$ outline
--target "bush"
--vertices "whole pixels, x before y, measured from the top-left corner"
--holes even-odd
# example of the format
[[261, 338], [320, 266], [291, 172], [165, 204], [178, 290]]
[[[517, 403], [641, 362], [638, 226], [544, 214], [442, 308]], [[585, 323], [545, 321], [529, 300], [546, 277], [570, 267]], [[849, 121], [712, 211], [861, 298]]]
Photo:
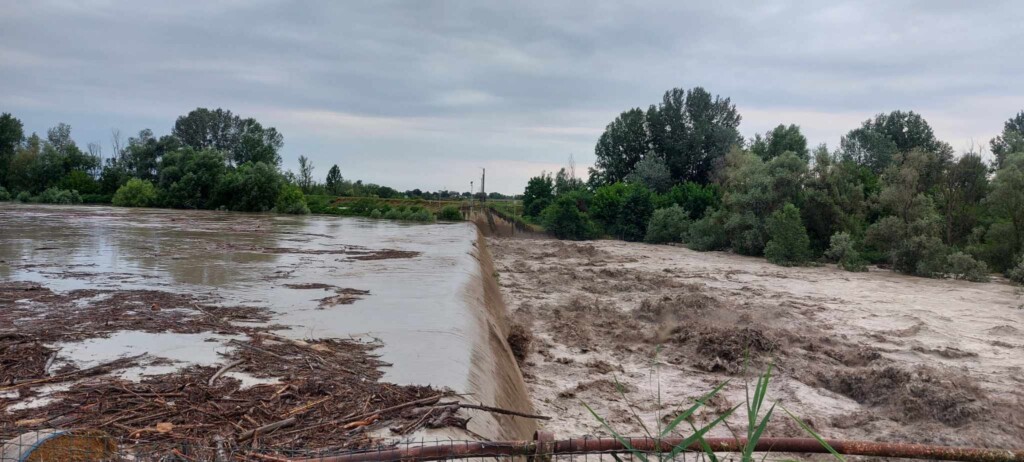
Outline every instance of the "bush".
[[960, 279], [975, 282], [987, 282], [989, 279], [989, 271], [987, 265], [983, 262], [978, 261], [966, 253], [961, 252], [957, 252], [948, 256], [946, 262], [946, 272], [956, 279]]
[[147, 207], [153, 205], [157, 198], [157, 193], [153, 184], [149, 181], [133, 178], [124, 185], [117, 189], [112, 199], [113, 205], [123, 207]]
[[721, 212], [716, 211], [714, 212], [708, 211], [702, 218], [692, 223], [689, 227], [685, 241], [690, 248], [694, 250], [703, 251], [722, 250], [728, 246], [728, 242], [726, 238], [725, 229], [721, 221]]
[[235, 170], [224, 175], [216, 186], [216, 204], [235, 211], [264, 212], [272, 209], [276, 202], [283, 183], [283, 179], [275, 167], [262, 162], [244, 163]]
[[32, 201], [33, 198], [31, 194], [27, 191], [22, 191], [16, 196], [16, 200], [23, 203], [27, 203], [31, 201]]
[[382, 212], [378, 209], [373, 209], [369, 215], [370, 218], [378, 219], [382, 218]]
[[78, 204], [82, 203], [81, 197], [77, 191], [73, 190], [64, 190], [56, 188], [48, 188], [35, 198], [39, 203], [54, 204]]
[[113, 199], [113, 194], [93, 193], [95, 194], [81, 194], [82, 202], [85, 204], [111, 204]]
[[844, 269], [853, 272], [862, 272], [868, 270], [860, 254], [855, 248], [853, 239], [848, 232], [840, 232], [832, 235], [830, 239], [830, 246], [825, 252], [825, 257], [831, 261], [836, 263]]
[[418, 209], [420, 210], [412, 211], [407, 219], [414, 221], [423, 222], [435, 222], [435, 216], [428, 210], [424, 208]]
[[1024, 255], [1022, 255], [1018, 262], [1016, 266], [1008, 271], [1007, 274], [1008, 278], [1012, 281], [1024, 285]]
[[11, 200], [11, 195], [6, 188], [0, 186], [0, 201], [7, 201]]
[[437, 216], [438, 220], [453, 221], [462, 221], [463, 219], [462, 214], [458, 207], [451, 205], [447, 205], [441, 209]]
[[809, 237], [802, 222], [799, 209], [788, 202], [783, 208], [773, 213], [768, 220], [768, 234], [770, 239], [765, 248], [765, 256], [771, 262], [779, 265], [788, 266], [798, 265], [806, 263], [810, 254], [809, 245]]
[[596, 233], [594, 225], [587, 215], [580, 211], [575, 200], [566, 196], [561, 196], [552, 204], [543, 210], [541, 214], [541, 221], [546, 230], [559, 239], [584, 240], [593, 238]]
[[896, 272], [926, 277], [943, 277], [946, 272], [946, 260], [948, 253], [948, 249], [937, 236], [914, 235], [897, 244], [892, 254], [893, 268]]
[[654, 212], [648, 225], [645, 241], [649, 243], [658, 243], [681, 242], [689, 227], [690, 221], [688, 213], [681, 207], [676, 204], [670, 207], [657, 210]]
[[309, 214], [310, 210], [306, 202], [305, 197], [302, 191], [298, 186], [292, 185], [286, 185], [282, 187], [277, 199], [274, 209], [275, 212], [285, 214]]
[[647, 230], [647, 226], [654, 211], [653, 198], [650, 190], [643, 184], [627, 184], [617, 223], [618, 232], [623, 240], [636, 242], [644, 240]]

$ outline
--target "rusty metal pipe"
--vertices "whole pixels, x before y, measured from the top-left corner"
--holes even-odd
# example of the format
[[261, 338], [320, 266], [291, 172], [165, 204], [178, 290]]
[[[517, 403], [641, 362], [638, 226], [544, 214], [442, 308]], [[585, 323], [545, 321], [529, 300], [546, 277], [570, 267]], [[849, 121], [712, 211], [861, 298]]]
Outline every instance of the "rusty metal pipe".
[[[421, 461], [496, 456], [545, 456], [563, 454], [596, 453], [624, 453], [629, 451], [621, 442], [613, 438], [576, 438], [566, 440], [542, 442], [528, 441], [500, 442], [468, 442], [396, 449], [296, 460], [291, 462], [370, 462], [400, 460], [414, 460]], [[848, 455], [971, 462], [1024, 462], [1024, 450], [1008, 450], [977, 448], [968, 448], [901, 443], [884, 443], [864, 441], [826, 440], [838, 453]], [[808, 438], [762, 438], [755, 444], [755, 452], [800, 453], [829, 453], [816, 440]], [[666, 438], [660, 441], [648, 438], [628, 438], [629, 444], [635, 449], [647, 452], [659, 450], [667, 452], [682, 442], [683, 438]], [[707, 438], [707, 442], [717, 452], [740, 452], [746, 443], [746, 439], [720, 438]], [[702, 451], [697, 443], [687, 448], [692, 451]]]

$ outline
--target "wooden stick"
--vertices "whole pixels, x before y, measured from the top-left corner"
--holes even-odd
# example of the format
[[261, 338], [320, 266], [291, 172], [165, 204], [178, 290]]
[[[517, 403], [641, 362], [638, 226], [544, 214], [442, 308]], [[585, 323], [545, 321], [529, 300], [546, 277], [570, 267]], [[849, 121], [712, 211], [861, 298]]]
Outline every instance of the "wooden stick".
[[239, 360], [233, 361], [225, 365], [221, 368], [210, 378], [208, 382], [208, 386], [213, 387], [216, 380], [225, 373], [232, 368], [241, 364], [246, 361], [241, 359]]
[[240, 435], [237, 439], [238, 442], [243, 442], [256, 436], [268, 433], [281, 428], [293, 425], [296, 423], [297, 419], [293, 417], [269, 424], [263, 426], [246, 432]]
[[287, 361], [288, 358], [266, 350], [261, 348], [256, 347], [240, 341], [232, 339], [233, 340], [229, 340], [229, 343], [243, 347], [255, 351], [275, 357], [279, 359]]
[[79, 375], [95, 372], [102, 369], [111, 367], [121, 363], [129, 362], [133, 360], [138, 359], [148, 354], [144, 353], [134, 356], [122, 358], [88, 368], [45, 378], [26, 381], [6, 387], [0, 389], [1, 392], [17, 389], [27, 386], [40, 384], [63, 380], [69, 378]]
[[489, 406], [455, 402], [448, 403], [438, 403], [434, 405], [434, 407], [455, 406], [455, 407], [481, 410], [498, 414], [502, 414], [515, 416], [532, 419], [545, 420], [550, 420], [551, 417], [539, 415], [533, 415]]

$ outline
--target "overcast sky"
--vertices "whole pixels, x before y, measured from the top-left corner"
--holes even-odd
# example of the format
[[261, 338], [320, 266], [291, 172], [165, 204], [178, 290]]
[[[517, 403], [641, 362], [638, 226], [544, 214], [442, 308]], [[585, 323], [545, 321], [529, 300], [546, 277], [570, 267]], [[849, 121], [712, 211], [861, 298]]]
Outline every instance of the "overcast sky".
[[741, 131], [747, 138], [781, 123], [800, 125], [812, 144], [838, 145], [840, 136], [875, 113], [899, 109], [921, 112], [940, 136], [960, 152], [997, 134], [1005, 120], [1024, 108], [1024, 4], [1017, 2], [866, 1], [848, 2], [687, 2], [678, 0], [606, 3], [593, 1], [327, 2], [231, 1], [0, 1], [0, 110], [22, 118], [28, 132], [41, 132], [61, 121], [71, 124], [77, 143], [101, 142], [108, 153], [111, 127], [130, 135], [148, 127], [159, 135], [168, 133], [177, 117], [197, 107], [222, 107], [279, 129], [284, 135], [284, 167], [295, 170], [300, 153], [312, 158], [320, 180], [335, 162], [345, 177], [405, 188], [465, 190], [486, 166], [488, 190], [520, 194], [527, 177], [559, 168], [573, 154], [580, 172], [593, 162], [593, 145], [607, 123], [626, 108], [655, 104], [667, 88], [703, 86], [714, 94], [731, 97], [742, 115]]

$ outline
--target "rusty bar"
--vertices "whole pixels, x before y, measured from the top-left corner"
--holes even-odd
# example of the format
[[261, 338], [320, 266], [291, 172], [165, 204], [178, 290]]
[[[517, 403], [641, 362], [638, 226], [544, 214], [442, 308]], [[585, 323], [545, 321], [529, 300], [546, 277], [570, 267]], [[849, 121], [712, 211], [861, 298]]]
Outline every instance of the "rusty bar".
[[[538, 443], [527, 441], [508, 442], [467, 442], [349, 454], [321, 458], [296, 460], [292, 462], [370, 462], [400, 460], [414, 460], [421, 461], [496, 456], [536, 456], [545, 451], [538, 451]], [[942, 460], [965, 462], [1024, 462], [1024, 450], [1009, 450], [939, 446], [903, 443], [885, 443], [862, 441], [826, 440], [839, 454], [895, 458]], [[625, 453], [628, 449], [615, 438], [576, 438], [572, 439], [541, 443], [551, 449], [550, 454], [609, 453]], [[755, 446], [755, 452], [800, 453], [829, 453], [816, 440], [808, 438], [761, 438]], [[648, 438], [628, 438], [629, 444], [637, 450], [648, 452], [659, 450], [666, 452], [682, 442], [682, 438], [668, 438], [661, 440], [659, 446], [656, 440]], [[708, 438], [707, 442], [717, 452], [740, 452], [746, 443], [746, 439], [718, 438]], [[693, 451], [702, 451], [697, 443], [688, 448]]]

